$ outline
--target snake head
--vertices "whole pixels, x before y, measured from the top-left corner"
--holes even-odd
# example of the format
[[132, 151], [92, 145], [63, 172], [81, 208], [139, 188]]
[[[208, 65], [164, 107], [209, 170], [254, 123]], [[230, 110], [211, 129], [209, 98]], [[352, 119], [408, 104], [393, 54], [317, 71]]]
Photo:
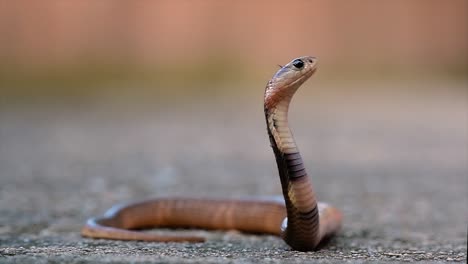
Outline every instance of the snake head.
[[286, 97], [291, 97], [295, 92], [307, 79], [311, 77], [316, 70], [317, 66], [317, 58], [310, 56], [304, 56], [292, 60], [292, 61], [280, 68], [266, 86], [265, 95], [265, 108], [272, 108], [279, 102]]

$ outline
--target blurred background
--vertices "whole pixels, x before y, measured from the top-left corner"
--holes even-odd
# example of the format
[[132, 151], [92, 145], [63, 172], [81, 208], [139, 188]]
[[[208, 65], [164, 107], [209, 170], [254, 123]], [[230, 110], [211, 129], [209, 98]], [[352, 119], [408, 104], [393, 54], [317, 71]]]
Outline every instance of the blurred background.
[[[296, 1], [286, 5], [280, 1], [256, 1], [252, 3], [219, 1], [102, 1], [44, 1], [33, 3], [26, 1], [1, 1], [0, 24], [1, 44], [0, 48], [2, 88], [15, 85], [24, 86], [20, 90], [9, 88], [9, 93], [22, 93], [27, 96], [49, 93], [59, 95], [95, 93], [108, 83], [115, 81], [162, 82], [166, 85], [182, 84], [187, 91], [198, 84], [236, 84], [249, 78], [266, 79], [275, 71], [271, 67], [303, 54], [311, 54], [321, 58], [322, 72], [318, 78], [332, 80], [348, 78], [377, 79], [393, 77], [402, 78], [466, 77], [467, 63], [467, 3], [463, 0], [455, 0], [445, 3], [437, 0], [420, 1]], [[42, 86], [60, 86], [60, 91], [46, 91]], [[158, 85], [152, 85], [150, 90], [166, 90]], [[135, 93], [141, 89], [140, 85], [131, 87]]]
[[87, 216], [100, 213], [112, 203], [160, 195], [232, 196], [280, 194], [274, 161], [265, 131], [262, 97], [265, 85], [278, 68], [298, 56], [313, 55], [319, 57], [319, 71], [297, 93], [291, 108], [291, 125], [321, 200], [326, 200], [344, 209], [348, 231], [367, 228], [411, 239], [445, 235], [449, 238], [466, 239], [467, 170], [468, 0], [325, 1], [127, 1], [19, 1], [0, 1], [0, 216], [0, 220], [19, 226], [34, 223], [48, 227], [53, 216], [69, 217], [75, 231]]

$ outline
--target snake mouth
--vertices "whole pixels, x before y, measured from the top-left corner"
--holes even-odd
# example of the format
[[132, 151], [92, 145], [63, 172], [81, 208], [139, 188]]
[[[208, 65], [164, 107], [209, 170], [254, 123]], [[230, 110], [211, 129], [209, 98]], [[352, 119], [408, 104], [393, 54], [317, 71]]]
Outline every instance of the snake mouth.
[[315, 73], [317, 69], [317, 67], [314, 67], [311, 71], [311, 75]]
[[305, 72], [296, 78], [297, 79], [291, 82], [292, 83], [287, 84], [287, 87], [294, 87], [303, 83], [314, 74], [317, 69], [317, 67], [313, 67], [313, 68]]

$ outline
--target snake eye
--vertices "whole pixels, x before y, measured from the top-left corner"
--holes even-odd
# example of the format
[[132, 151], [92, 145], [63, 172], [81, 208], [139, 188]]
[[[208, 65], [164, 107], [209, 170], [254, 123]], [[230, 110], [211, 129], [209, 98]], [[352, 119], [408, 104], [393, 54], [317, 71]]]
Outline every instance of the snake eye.
[[292, 63], [294, 67], [298, 68], [296, 69], [300, 69], [304, 66], [304, 62], [300, 59], [295, 59]]

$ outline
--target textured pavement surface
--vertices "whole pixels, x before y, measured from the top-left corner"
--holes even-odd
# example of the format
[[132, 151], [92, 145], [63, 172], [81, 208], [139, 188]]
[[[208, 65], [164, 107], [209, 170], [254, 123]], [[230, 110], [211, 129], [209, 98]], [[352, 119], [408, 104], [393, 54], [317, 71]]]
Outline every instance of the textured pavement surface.
[[[429, 263], [466, 262], [468, 209], [467, 148], [467, 101], [466, 83], [428, 83], [434, 87], [426, 92], [405, 92], [405, 85], [423, 85], [402, 83], [385, 85], [404, 87], [397, 92], [382, 86], [384, 92], [372, 94], [365, 91], [332, 93], [311, 91], [303, 88], [294, 100], [291, 111], [291, 125], [319, 198], [342, 209], [345, 217], [343, 230], [319, 251], [305, 253], [292, 251], [278, 238], [270, 236], [197, 230], [176, 230], [207, 236], [206, 244], [126, 242], [80, 238], [79, 231], [86, 218], [103, 214], [112, 204], [161, 196], [232, 197], [281, 194], [273, 156], [265, 131], [261, 100], [263, 90], [229, 96], [225, 95], [202, 100], [173, 98], [152, 103], [135, 97], [107, 101], [105, 97], [73, 102], [53, 100], [25, 104], [4, 102], [0, 109], [0, 263], [336, 263], [396, 263], [406, 261]], [[150, 232], [171, 232], [166, 230]]]

